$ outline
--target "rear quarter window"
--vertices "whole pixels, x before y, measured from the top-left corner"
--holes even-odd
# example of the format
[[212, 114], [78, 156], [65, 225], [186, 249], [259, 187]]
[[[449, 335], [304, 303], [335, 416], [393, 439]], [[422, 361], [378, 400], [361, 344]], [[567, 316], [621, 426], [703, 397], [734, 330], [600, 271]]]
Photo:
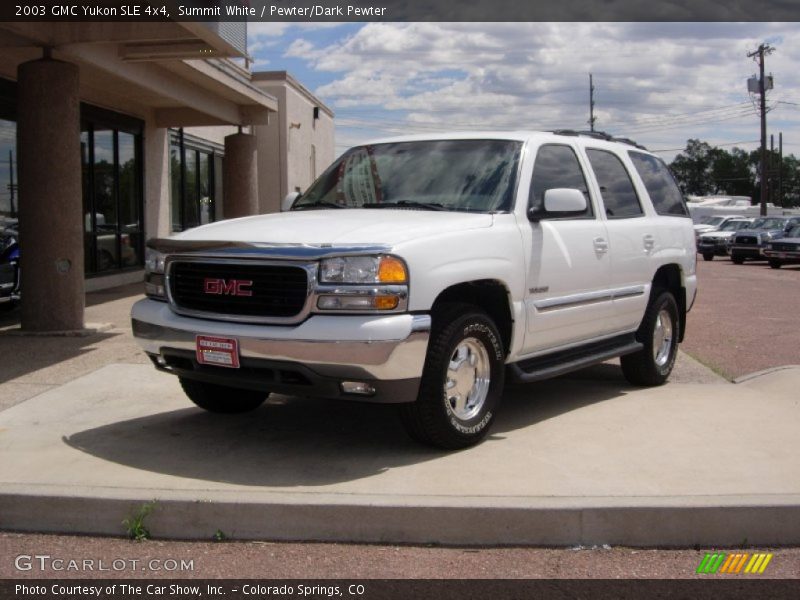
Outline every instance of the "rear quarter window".
[[690, 216], [683, 197], [673, 177], [665, 163], [657, 157], [634, 151], [629, 151], [629, 155], [635, 168], [642, 180], [658, 215], [668, 216]]

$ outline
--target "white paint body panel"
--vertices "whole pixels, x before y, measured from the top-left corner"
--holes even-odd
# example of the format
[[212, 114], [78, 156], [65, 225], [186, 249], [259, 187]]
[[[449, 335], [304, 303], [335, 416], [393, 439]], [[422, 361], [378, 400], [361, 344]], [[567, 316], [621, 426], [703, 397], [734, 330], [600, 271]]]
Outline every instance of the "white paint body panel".
[[[637, 329], [644, 313], [654, 273], [661, 265], [678, 264], [689, 307], [696, 293], [694, 232], [690, 218], [656, 216], [641, 180], [625, 153], [634, 147], [587, 138], [540, 133], [471, 133], [393, 138], [392, 142], [434, 139], [509, 139], [524, 142], [515, 205], [510, 213], [489, 214], [385, 209], [338, 209], [286, 212], [219, 222], [180, 233], [177, 239], [343, 247], [352, 244], [375, 244], [404, 259], [409, 269], [409, 311], [428, 313], [440, 292], [456, 284], [480, 280], [494, 280], [506, 287], [513, 323], [509, 362]], [[586, 173], [596, 219], [544, 220], [533, 224], [526, 215], [527, 202], [536, 150], [543, 143], [567, 144], [574, 148]], [[638, 219], [607, 220], [585, 153], [586, 146], [609, 150], [622, 157], [648, 214]], [[313, 316], [313, 338], [363, 339], [371, 316], [359, 324], [360, 317]], [[217, 322], [204, 330], [238, 335], [258, 326]], [[303, 327], [270, 326], [272, 336], [287, 335], [287, 339], [303, 334]], [[568, 299], [588, 294], [607, 296], [604, 300], [572, 303]], [[616, 291], [641, 288], [643, 293], [616, 298]], [[597, 238], [608, 244], [607, 252], [597, 252]], [[556, 302], [544, 310], [536, 307], [543, 302]], [[644, 236], [653, 236], [646, 245]]]

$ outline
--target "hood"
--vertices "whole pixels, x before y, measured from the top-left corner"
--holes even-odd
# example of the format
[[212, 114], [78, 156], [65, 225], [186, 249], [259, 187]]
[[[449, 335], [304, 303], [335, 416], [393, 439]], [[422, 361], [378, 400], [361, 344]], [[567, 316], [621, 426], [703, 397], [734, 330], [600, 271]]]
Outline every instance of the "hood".
[[700, 236], [701, 239], [722, 239], [731, 237], [738, 232], [730, 231], [716, 231], [714, 232], [705, 233]]
[[443, 211], [401, 210], [389, 209], [329, 209], [285, 212], [226, 220], [195, 228], [176, 235], [173, 239], [201, 241], [237, 241], [257, 243], [296, 244], [316, 245], [323, 244], [364, 244], [377, 243], [393, 245], [412, 239], [438, 235], [444, 233], [491, 227], [493, 222], [492, 214]]

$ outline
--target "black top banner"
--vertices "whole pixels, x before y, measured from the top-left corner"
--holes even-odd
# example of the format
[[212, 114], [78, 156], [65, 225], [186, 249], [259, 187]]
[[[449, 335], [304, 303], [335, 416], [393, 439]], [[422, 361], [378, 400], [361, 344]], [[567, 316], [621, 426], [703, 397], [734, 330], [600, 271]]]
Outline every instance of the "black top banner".
[[364, 22], [371, 21], [404, 22], [434, 21], [451, 22], [732, 22], [800, 21], [800, 3], [795, 0], [451, 0], [219, 0], [151, 0], [122, 2], [117, 0], [52, 1], [11, 0], [0, 3], [0, 21], [194, 21], [217, 22], [227, 21], [298, 22]]

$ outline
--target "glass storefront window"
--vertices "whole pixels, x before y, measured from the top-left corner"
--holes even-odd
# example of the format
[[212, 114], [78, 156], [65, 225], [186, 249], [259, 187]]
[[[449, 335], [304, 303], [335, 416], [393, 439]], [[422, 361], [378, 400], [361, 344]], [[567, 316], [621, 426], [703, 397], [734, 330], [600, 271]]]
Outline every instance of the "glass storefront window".
[[173, 134], [170, 147], [172, 227], [175, 232], [213, 222], [216, 218], [215, 199], [221, 197], [221, 155], [218, 149], [192, 139], [179, 131]]
[[0, 119], [0, 228], [11, 227], [16, 227], [19, 204], [17, 181], [16, 144], [16, 122], [9, 120]]
[[[82, 173], [85, 274], [105, 272], [110, 270], [141, 266], [143, 262], [143, 226], [142, 121], [129, 116], [81, 103], [80, 153]], [[16, 83], [0, 78], [0, 227], [16, 227], [19, 204], [16, 167]], [[60, 210], [59, 198], [52, 198], [53, 210]]]
[[84, 181], [85, 266], [87, 274], [98, 273], [139, 266], [143, 264], [143, 251], [141, 133], [128, 131], [114, 124], [114, 118], [111, 114], [105, 123], [103, 118], [93, 119], [84, 115], [81, 138], [81, 147]]
[[180, 151], [180, 146], [175, 144], [170, 144], [170, 176], [171, 184], [170, 188], [171, 194], [171, 219], [173, 232], [182, 230], [182, 210], [181, 205], [182, 191], [182, 183]]

